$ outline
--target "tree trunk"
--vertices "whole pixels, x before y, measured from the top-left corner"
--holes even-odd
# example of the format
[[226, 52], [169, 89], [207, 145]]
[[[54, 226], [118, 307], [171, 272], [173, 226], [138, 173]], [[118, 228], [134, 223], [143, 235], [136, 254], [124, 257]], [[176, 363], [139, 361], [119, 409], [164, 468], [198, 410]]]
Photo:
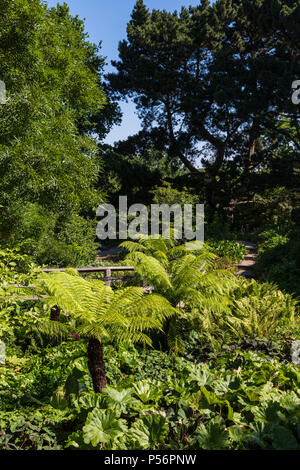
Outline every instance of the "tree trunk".
[[95, 338], [90, 338], [88, 345], [88, 367], [92, 378], [93, 386], [95, 393], [101, 393], [102, 389], [106, 386], [107, 382], [105, 367], [105, 364], [103, 358], [103, 344], [99, 340]]
[[[51, 308], [50, 315], [50, 319], [51, 321], [60, 322], [60, 311], [61, 311], [59, 307], [57, 306], [55, 306]], [[51, 342], [51, 346], [53, 347], [58, 345], [59, 344], [59, 340], [57, 339], [53, 339]]]
[[57, 306], [55, 306], [51, 308], [50, 317], [51, 321], [61, 322], [60, 321], [60, 308]]

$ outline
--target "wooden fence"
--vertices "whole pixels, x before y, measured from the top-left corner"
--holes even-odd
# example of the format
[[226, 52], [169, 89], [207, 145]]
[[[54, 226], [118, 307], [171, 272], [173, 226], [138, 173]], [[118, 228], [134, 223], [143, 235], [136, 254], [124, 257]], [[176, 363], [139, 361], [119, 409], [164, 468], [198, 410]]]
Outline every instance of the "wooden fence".
[[[133, 272], [135, 267], [129, 266], [106, 266], [104, 267], [95, 267], [79, 268], [75, 268], [78, 272], [83, 274], [92, 273], [96, 273], [103, 272], [105, 277], [101, 278], [106, 284], [110, 286], [112, 282], [121, 281], [130, 277], [130, 276], [119, 275], [117, 276], [112, 276], [112, 272]], [[48, 268], [41, 271], [48, 273], [55, 272], [64, 272], [67, 268], [63, 268], [57, 269]]]
[[[76, 268], [72, 268], [82, 274], [95, 273], [104, 273], [104, 276], [99, 279], [104, 281], [106, 285], [111, 286], [111, 282], [118, 282], [127, 279], [133, 276], [131, 275], [122, 275], [112, 276], [112, 272], [133, 272], [135, 268], [131, 266], [106, 266], [102, 267], [92, 267]], [[48, 268], [40, 270], [46, 273], [59, 272], [63, 272], [68, 268]], [[41, 297], [35, 296], [30, 297], [26, 298], [15, 296], [12, 297], [17, 298], [27, 301], [32, 300], [36, 301], [41, 299]], [[22, 288], [27, 288], [25, 287], [33, 288], [36, 286], [32, 285], [27, 286], [15, 284], [9, 287]], [[145, 287], [145, 290], [149, 290], [151, 288]], [[44, 295], [43, 297], [48, 297]]]

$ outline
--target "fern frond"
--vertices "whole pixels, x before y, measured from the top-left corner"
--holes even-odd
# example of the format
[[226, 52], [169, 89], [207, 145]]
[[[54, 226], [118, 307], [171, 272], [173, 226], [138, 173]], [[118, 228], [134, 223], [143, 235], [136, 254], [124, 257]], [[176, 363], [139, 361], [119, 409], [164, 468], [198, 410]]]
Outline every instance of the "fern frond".
[[[99, 339], [101, 341], [103, 337], [118, 338], [123, 337], [129, 340], [151, 344], [150, 340], [144, 332], [153, 329], [161, 330], [162, 322], [177, 312], [166, 299], [157, 295], [147, 295], [141, 287], [129, 287], [115, 291], [108, 287], [101, 281], [92, 281], [83, 279], [79, 276], [61, 272], [50, 273], [39, 276], [40, 289], [49, 294], [47, 300], [50, 304], [57, 305], [62, 309], [68, 312], [75, 323], [77, 333], [82, 337]], [[45, 328], [53, 328], [47, 332], [54, 335], [65, 327], [59, 322], [51, 322], [50, 327], [47, 322]]]
[[124, 248], [126, 250], [130, 253], [137, 252], [135, 251], [143, 252], [147, 250], [143, 243], [136, 242], [132, 241], [125, 241], [120, 244], [120, 247]]
[[178, 310], [172, 306], [168, 300], [162, 296], [158, 294], [151, 294], [149, 295], [145, 295], [140, 301], [136, 303], [132, 312], [131, 316], [136, 317], [134, 316], [140, 315], [157, 319], [162, 323], [167, 319], [172, 317], [178, 315]]
[[43, 273], [39, 276], [38, 280], [45, 289], [46, 292], [55, 302], [59, 306], [70, 313], [84, 316], [86, 310], [85, 305], [93, 301], [93, 294], [88, 283], [78, 276], [75, 276], [59, 272], [49, 274]]
[[185, 345], [181, 335], [181, 332], [178, 324], [176, 320], [176, 318], [172, 318], [169, 324], [167, 340], [170, 351], [172, 353], [176, 355], [181, 354], [183, 354], [185, 350]]
[[74, 268], [69, 267], [69, 268], [66, 269], [65, 272], [67, 274], [75, 276], [79, 276], [79, 275], [78, 271]]
[[118, 336], [117, 337], [118, 342], [129, 342], [145, 344], [145, 345], [152, 346], [152, 342], [150, 338], [145, 334], [141, 332], [139, 332], [125, 331], [127, 330], [120, 332]]
[[161, 321], [155, 318], [151, 317], [137, 316], [136, 315], [130, 319], [129, 317], [128, 319], [128, 330], [129, 332], [138, 331], [143, 332], [152, 329], [162, 330], [162, 326]]
[[136, 271], [142, 279], [146, 280], [149, 284], [159, 289], [167, 289], [171, 287], [171, 285], [169, 277], [161, 263], [159, 261], [152, 257], [139, 252], [128, 254], [128, 258], [135, 267]]
[[89, 324], [91, 323], [84, 323], [84, 324], [77, 326], [76, 331], [79, 337], [92, 338], [96, 338], [100, 341], [102, 341], [104, 336], [105, 337], [109, 337], [109, 333], [107, 329], [100, 325], [95, 323]]
[[33, 330], [34, 329], [40, 334], [47, 336], [51, 338], [58, 339], [60, 340], [67, 337], [68, 333], [70, 332], [70, 328], [69, 325], [51, 320], [46, 318], [40, 318], [37, 324], [33, 326]]

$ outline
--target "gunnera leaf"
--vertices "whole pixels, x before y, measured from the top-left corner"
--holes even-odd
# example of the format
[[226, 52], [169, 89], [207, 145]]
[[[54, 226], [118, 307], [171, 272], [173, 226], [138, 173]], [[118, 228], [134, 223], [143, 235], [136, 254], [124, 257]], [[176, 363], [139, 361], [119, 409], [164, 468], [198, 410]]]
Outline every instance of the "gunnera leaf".
[[87, 444], [91, 443], [93, 446], [97, 446], [99, 443], [103, 443], [112, 442], [128, 430], [124, 420], [119, 418], [117, 414], [113, 411], [109, 410], [103, 411], [98, 409], [94, 409], [93, 411], [89, 413], [86, 422], [85, 426], [83, 428], [83, 432], [84, 442]]
[[219, 421], [221, 420], [213, 420], [206, 425], [201, 424], [197, 431], [195, 437], [199, 445], [199, 448], [207, 450], [221, 450], [229, 447], [229, 436], [228, 432], [225, 427], [226, 426]]
[[143, 449], [150, 449], [155, 448], [155, 446], [163, 442], [168, 431], [168, 425], [167, 420], [165, 417], [153, 414], [144, 416], [136, 421], [132, 426], [129, 432], [128, 436], [139, 443], [140, 447]]

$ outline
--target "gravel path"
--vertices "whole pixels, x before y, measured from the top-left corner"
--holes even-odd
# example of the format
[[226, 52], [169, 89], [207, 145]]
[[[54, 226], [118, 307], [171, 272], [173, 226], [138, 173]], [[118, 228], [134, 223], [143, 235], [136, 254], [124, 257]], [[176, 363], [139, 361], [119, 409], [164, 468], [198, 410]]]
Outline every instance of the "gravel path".
[[247, 278], [253, 278], [255, 274], [254, 271], [254, 266], [256, 261], [257, 253], [257, 248], [255, 244], [251, 242], [242, 240], [238, 240], [238, 242], [244, 244], [248, 251], [248, 254], [246, 254], [243, 260], [238, 264], [238, 268], [237, 275], [246, 277]]
[[122, 249], [118, 246], [115, 246], [108, 249], [104, 250], [99, 253], [97, 257], [98, 259], [107, 260], [112, 259], [118, 255], [121, 250]]

